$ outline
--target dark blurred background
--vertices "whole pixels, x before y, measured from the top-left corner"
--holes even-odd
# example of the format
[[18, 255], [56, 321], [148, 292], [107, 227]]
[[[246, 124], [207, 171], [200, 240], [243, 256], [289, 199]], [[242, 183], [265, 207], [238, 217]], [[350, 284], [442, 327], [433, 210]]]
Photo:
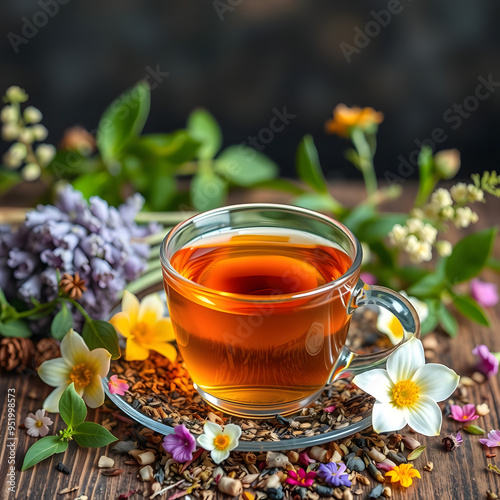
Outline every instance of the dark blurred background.
[[[208, 108], [221, 123], [225, 144], [241, 143], [268, 126], [275, 109], [297, 116], [267, 144], [259, 146], [280, 165], [283, 175], [293, 176], [296, 145], [305, 133], [313, 133], [326, 174], [332, 179], [358, 177], [358, 173], [342, 157], [345, 141], [324, 133], [324, 125], [336, 104], [371, 106], [386, 113], [380, 129], [376, 168], [381, 179], [386, 172], [398, 173], [398, 164], [416, 149], [415, 140], [431, 139], [434, 129], [443, 129], [438, 135], [446, 138], [436, 149], [458, 147], [462, 153], [461, 178], [474, 171], [499, 168], [500, 101], [500, 68], [499, 1], [441, 0], [421, 2], [406, 0], [358, 2], [315, 0], [233, 0], [162, 2], [131, 0], [78, 1], [74, 0], [2, 0], [0, 8], [1, 55], [0, 91], [15, 83], [27, 89], [31, 104], [41, 109], [50, 134], [47, 141], [57, 144], [65, 128], [79, 123], [92, 131], [104, 109], [119, 94], [146, 76], [153, 86], [151, 115], [145, 131], [170, 131], [183, 126], [190, 111], [199, 105]], [[474, 96], [478, 85], [481, 100]]]

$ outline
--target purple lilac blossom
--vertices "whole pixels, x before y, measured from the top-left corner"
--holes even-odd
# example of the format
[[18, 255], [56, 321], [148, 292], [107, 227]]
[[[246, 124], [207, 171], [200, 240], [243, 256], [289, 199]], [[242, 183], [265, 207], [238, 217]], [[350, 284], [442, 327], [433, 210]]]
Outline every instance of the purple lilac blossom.
[[[27, 214], [25, 223], [14, 232], [10, 232], [4, 227], [0, 227], [0, 285], [8, 299], [20, 298], [28, 304], [32, 304], [32, 298], [41, 301], [49, 301], [56, 297], [58, 289], [56, 269], [61, 273], [78, 274], [86, 281], [87, 290], [79, 301], [94, 319], [105, 319], [118, 300], [118, 295], [130, 281], [135, 280], [145, 271], [150, 247], [140, 239], [160, 229], [158, 225], [138, 226], [135, 222], [135, 217], [142, 207], [144, 198], [136, 194], [118, 208], [110, 207], [103, 199], [93, 196], [88, 204], [80, 192], [67, 185], [59, 191], [55, 205], [39, 205]], [[82, 316], [74, 312], [76, 323], [81, 326]]]

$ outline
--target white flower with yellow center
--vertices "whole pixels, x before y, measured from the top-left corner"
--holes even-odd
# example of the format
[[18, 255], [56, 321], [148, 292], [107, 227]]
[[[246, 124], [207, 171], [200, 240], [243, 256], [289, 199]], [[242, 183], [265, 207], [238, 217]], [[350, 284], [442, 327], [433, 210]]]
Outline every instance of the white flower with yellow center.
[[70, 330], [62, 340], [60, 348], [62, 357], [43, 362], [38, 369], [38, 374], [43, 381], [49, 385], [56, 388], [46, 399], [43, 404], [43, 408], [49, 412], [58, 413], [59, 399], [66, 388], [73, 382], [77, 393], [81, 396], [89, 407], [96, 408], [104, 403], [104, 392], [101, 378], [106, 376], [109, 371], [111, 354], [105, 348], [98, 348], [90, 351], [83, 339], [78, 333]]
[[[398, 344], [404, 337], [404, 333], [403, 326], [397, 318], [385, 308], [381, 308], [377, 320], [377, 329], [388, 336], [391, 341], [394, 345]], [[405, 297], [414, 307], [419, 317], [421, 324], [428, 316], [429, 312], [428, 305], [424, 302], [415, 297], [407, 295], [404, 291], [398, 292]]]
[[459, 376], [452, 370], [441, 364], [425, 364], [424, 350], [421, 341], [414, 337], [390, 355], [387, 361], [387, 370], [381, 369], [372, 370], [358, 375], [353, 379], [353, 383], [376, 399], [372, 413], [372, 425], [375, 432], [379, 433], [400, 430], [407, 424], [418, 433], [429, 436], [439, 435], [442, 422], [442, 414], [437, 402], [447, 399], [455, 390], [459, 381]]
[[237, 447], [241, 433], [241, 428], [234, 424], [227, 424], [223, 430], [220, 425], [210, 422], [206, 422], [204, 425], [204, 434], [198, 437], [198, 444], [206, 450], [211, 452], [211, 456], [215, 463], [218, 464], [229, 457], [231, 451]]

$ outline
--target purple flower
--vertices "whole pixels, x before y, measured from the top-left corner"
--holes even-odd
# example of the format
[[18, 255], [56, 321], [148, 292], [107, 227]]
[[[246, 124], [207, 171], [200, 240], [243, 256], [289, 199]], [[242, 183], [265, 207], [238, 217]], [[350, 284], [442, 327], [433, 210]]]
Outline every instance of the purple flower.
[[299, 453], [299, 460], [298, 458], [299, 463], [305, 467], [308, 467], [309, 464], [314, 463], [317, 461], [313, 459], [306, 453], [308, 452], [302, 451], [304, 452]]
[[470, 281], [471, 293], [472, 297], [481, 305], [485, 307], [490, 307], [494, 306], [498, 303], [499, 299], [498, 293], [498, 289], [496, 284], [483, 281], [476, 278]]
[[486, 345], [478, 345], [471, 351], [474, 355], [478, 356], [479, 360], [476, 366], [476, 369], [485, 375], [489, 377], [497, 374], [499, 366], [499, 359], [492, 353], [491, 353]]
[[325, 464], [320, 464], [318, 471], [318, 475], [325, 480], [328, 485], [337, 487], [342, 485], [349, 487], [351, 486], [351, 482], [348, 478], [348, 474], [346, 472], [346, 465], [341, 462], [337, 465], [336, 463], [333, 462]]
[[[146, 270], [146, 260], [149, 256], [149, 246], [141, 239], [154, 231], [159, 230], [157, 225], [139, 226], [135, 223], [137, 212], [142, 208], [143, 200], [140, 195], [136, 195], [118, 208], [111, 207], [102, 199], [93, 196], [88, 204], [81, 194], [68, 185], [58, 192], [55, 206], [39, 205], [27, 214], [25, 223], [14, 232], [8, 232], [0, 226], [0, 284], [8, 300], [22, 299], [31, 307], [33, 299], [47, 301], [54, 297], [58, 289], [56, 269], [72, 274], [77, 273], [87, 281], [87, 290], [79, 301], [94, 319], [106, 319], [127, 283], [138, 278]], [[81, 325], [82, 317], [77, 311], [73, 311], [75, 325]]]
[[361, 280], [366, 284], [369, 285], [375, 285], [377, 282], [377, 278], [372, 273], [366, 272], [362, 272], [360, 275]]
[[185, 426], [184, 423], [175, 427], [174, 434], [170, 434], [164, 437], [163, 446], [166, 452], [171, 453], [173, 457], [177, 462], [182, 463], [190, 461], [193, 453], [196, 449], [196, 440]]
[[451, 413], [450, 418], [454, 419], [454, 420], [463, 422], [475, 420], [480, 417], [476, 413], [476, 409], [474, 404], [467, 404], [462, 407], [455, 405], [450, 405], [450, 409]]
[[488, 433], [488, 437], [485, 439], [480, 439], [479, 442], [485, 445], [490, 448], [496, 447], [500, 446], [500, 431], [498, 430], [493, 430]]

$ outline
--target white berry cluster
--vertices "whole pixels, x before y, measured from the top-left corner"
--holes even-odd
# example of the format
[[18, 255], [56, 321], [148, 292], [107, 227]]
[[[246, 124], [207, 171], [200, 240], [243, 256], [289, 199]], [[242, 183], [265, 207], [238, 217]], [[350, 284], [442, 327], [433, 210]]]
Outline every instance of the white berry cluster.
[[7, 103], [0, 111], [0, 119], [2, 124], [1, 133], [3, 139], [13, 143], [3, 157], [3, 162], [6, 167], [13, 170], [19, 169], [23, 178], [28, 181], [37, 179], [41, 173], [41, 169], [49, 164], [55, 156], [56, 150], [53, 145], [43, 143], [35, 146], [36, 142], [45, 141], [49, 131], [39, 122], [43, 119], [41, 111], [31, 105], [22, 109], [21, 104], [27, 102], [28, 96], [24, 90], [17, 86], [11, 86], [6, 92], [3, 101]]
[[478, 187], [472, 184], [458, 183], [449, 190], [442, 188], [437, 189], [432, 193], [429, 203], [422, 207], [413, 209], [405, 225], [396, 224], [389, 233], [389, 240], [392, 245], [399, 248], [408, 254], [410, 259], [414, 263], [429, 262], [433, 255], [433, 247], [442, 256], [449, 256], [452, 250], [452, 244], [446, 240], [437, 240], [438, 232], [447, 230], [447, 223], [451, 222], [458, 228], [465, 228], [478, 221], [478, 216], [467, 204], [484, 201], [484, 192]]

